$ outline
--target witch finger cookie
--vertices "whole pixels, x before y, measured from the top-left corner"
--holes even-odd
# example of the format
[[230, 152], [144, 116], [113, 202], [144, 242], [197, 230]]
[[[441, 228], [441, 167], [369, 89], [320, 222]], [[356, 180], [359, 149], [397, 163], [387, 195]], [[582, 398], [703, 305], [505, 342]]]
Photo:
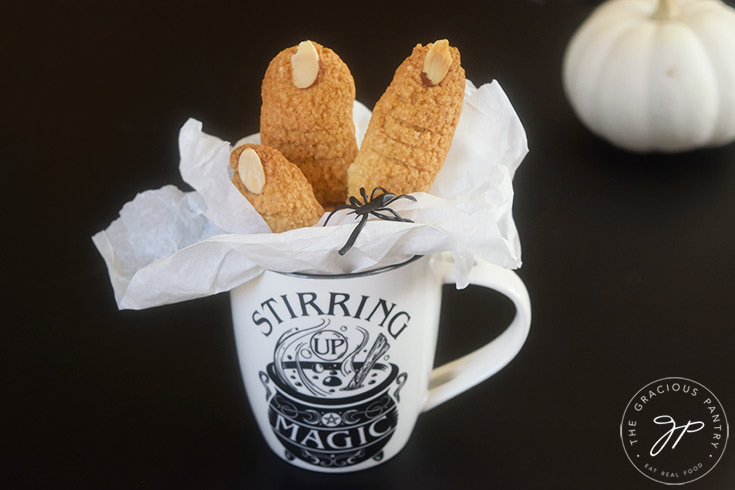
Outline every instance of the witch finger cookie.
[[280, 52], [270, 63], [266, 71], [261, 88], [262, 102], [260, 124], [261, 143], [276, 148], [290, 161], [298, 166], [311, 184], [318, 201], [327, 207], [343, 203], [347, 196], [347, 169], [354, 159], [357, 151], [353, 113], [355, 94], [354, 80], [347, 66], [334, 51], [315, 42], [307, 40]]
[[361, 188], [371, 190], [380, 186], [395, 194], [407, 194], [413, 192], [428, 192], [446, 158], [458, 123], [463, 101], [465, 84], [465, 74], [461, 64], [459, 51], [444, 39], [424, 46], [420, 44], [414, 47], [412, 54], [398, 67], [391, 83], [375, 106], [362, 144], [354, 162], [348, 170], [348, 195], [358, 196]]
[[261, 145], [245, 144], [234, 149], [230, 156], [230, 164], [234, 171], [232, 182], [263, 218], [274, 233], [311, 226], [319, 220], [324, 211], [316, 199], [310, 185], [300, 170], [283, 156], [278, 150]]

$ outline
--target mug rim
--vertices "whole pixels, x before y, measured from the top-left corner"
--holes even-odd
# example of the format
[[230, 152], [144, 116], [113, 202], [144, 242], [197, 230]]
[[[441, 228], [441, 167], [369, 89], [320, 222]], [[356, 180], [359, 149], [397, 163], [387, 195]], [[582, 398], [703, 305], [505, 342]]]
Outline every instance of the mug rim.
[[296, 272], [291, 272], [271, 271], [283, 275], [300, 278], [315, 279], [341, 279], [362, 277], [375, 275], [397, 269], [421, 259], [425, 255], [414, 255], [412, 258], [400, 263], [377, 267], [378, 268], [349, 273], [318, 273]]

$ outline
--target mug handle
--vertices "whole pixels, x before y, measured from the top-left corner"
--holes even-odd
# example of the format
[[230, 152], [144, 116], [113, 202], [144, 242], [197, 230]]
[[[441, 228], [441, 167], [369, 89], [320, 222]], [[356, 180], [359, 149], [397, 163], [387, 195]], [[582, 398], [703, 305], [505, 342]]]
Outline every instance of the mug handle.
[[[469, 276], [469, 283], [493, 289], [503, 294], [513, 301], [516, 308], [516, 314], [513, 320], [503, 333], [482, 347], [466, 355], [432, 370], [430, 377], [427, 398], [422, 411], [427, 411], [437, 406], [472, 387], [496, 373], [506, 365], [518, 354], [528, 335], [531, 321], [531, 311], [530, 300], [526, 287], [519, 277], [512, 271], [484, 261], [477, 258]], [[439, 268], [440, 277], [444, 284], [456, 283], [454, 262], [439, 260], [437, 264]]]

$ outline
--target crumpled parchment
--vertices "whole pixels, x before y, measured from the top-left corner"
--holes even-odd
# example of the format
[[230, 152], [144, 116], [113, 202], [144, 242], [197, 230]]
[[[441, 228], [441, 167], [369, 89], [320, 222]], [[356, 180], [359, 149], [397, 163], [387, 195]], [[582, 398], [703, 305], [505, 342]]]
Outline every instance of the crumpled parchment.
[[[121, 208], [120, 217], [91, 238], [107, 265], [119, 309], [141, 309], [226, 292], [259, 275], [265, 269], [290, 272], [347, 273], [402, 262], [416, 256], [450, 251], [455, 261], [458, 288], [466, 287], [475, 256], [509, 269], [521, 266], [521, 246], [512, 214], [514, 173], [528, 151], [525, 131], [505, 93], [496, 81], [476, 88], [468, 79], [460, 120], [447, 159], [429, 193], [415, 193], [416, 203], [402, 198], [390, 206], [413, 224], [370, 219], [353, 246], [343, 257], [338, 254], [357, 224], [356, 216], [345, 211], [337, 212], [324, 227], [325, 215], [316, 226], [274, 234], [232, 183], [228, 157], [234, 146], [202, 131], [202, 123], [190, 118], [179, 131], [180, 175], [195, 191], [184, 192], [171, 185], [141, 193]], [[370, 119], [370, 111], [357, 101], [353, 110], [359, 144]], [[257, 133], [237, 142], [260, 142]]]

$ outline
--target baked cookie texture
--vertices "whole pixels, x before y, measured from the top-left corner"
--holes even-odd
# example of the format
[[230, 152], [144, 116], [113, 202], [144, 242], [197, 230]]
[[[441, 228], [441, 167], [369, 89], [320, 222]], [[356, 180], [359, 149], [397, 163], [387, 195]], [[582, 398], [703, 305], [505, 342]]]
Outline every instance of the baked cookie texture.
[[[448, 45], [445, 39], [425, 46], [418, 44], [395, 72], [394, 78], [375, 106], [362, 144], [354, 162], [348, 170], [348, 195], [357, 197], [362, 186], [369, 192], [376, 187], [382, 187], [393, 194], [407, 194], [413, 192], [428, 192], [446, 158], [460, 117], [465, 87], [465, 73], [462, 67], [459, 50]], [[432, 83], [424, 70], [427, 55], [435, 43], [444, 50], [449, 70], [437, 84]]]
[[[234, 149], [230, 156], [230, 164], [234, 170], [232, 181], [237, 188], [248, 200], [263, 218], [274, 233], [278, 233], [296, 228], [312, 226], [320, 219], [325, 211], [315, 197], [310, 184], [297, 166], [290, 162], [276, 149], [261, 145], [245, 144]], [[241, 155], [248, 149], [253, 150], [258, 158], [241, 159]], [[245, 160], [242, 165], [250, 168], [241, 168], [241, 160]], [[256, 166], [262, 164], [262, 173]], [[260, 177], [253, 179], [253, 173]]]
[[290, 161], [298, 166], [311, 184], [318, 201], [328, 208], [346, 201], [347, 195], [347, 169], [354, 160], [357, 150], [353, 113], [355, 94], [354, 81], [349, 69], [336, 53], [315, 42], [311, 42], [318, 53], [318, 73], [313, 83], [305, 88], [299, 88], [295, 85], [292, 58], [299, 51], [299, 46], [293, 46], [282, 51], [271, 61], [266, 71], [261, 88], [262, 102], [260, 124], [261, 144], [276, 148]]

